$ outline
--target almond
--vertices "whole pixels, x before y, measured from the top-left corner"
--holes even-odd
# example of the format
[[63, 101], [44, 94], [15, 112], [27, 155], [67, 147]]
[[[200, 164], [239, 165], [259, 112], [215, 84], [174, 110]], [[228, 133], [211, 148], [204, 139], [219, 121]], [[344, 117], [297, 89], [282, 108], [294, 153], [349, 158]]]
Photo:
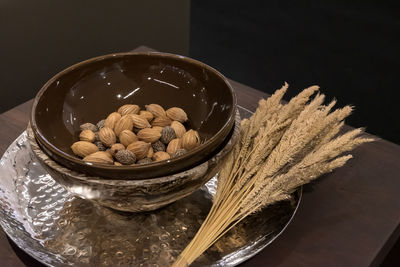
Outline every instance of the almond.
[[121, 115], [117, 112], [112, 112], [106, 119], [104, 125], [104, 127], [107, 127], [111, 129], [114, 129], [116, 123], [121, 119]]
[[166, 152], [172, 156], [177, 150], [181, 148], [181, 139], [177, 138], [176, 138], [172, 140], [171, 140], [168, 145], [166, 151]]
[[113, 164], [113, 160], [112, 156], [108, 153], [103, 151], [99, 151], [89, 155], [82, 159], [85, 160], [83, 161], [89, 162], [107, 164]]
[[95, 133], [93, 131], [89, 130], [84, 130], [80, 133], [79, 138], [82, 141], [92, 142], [91, 143], [95, 141], [96, 137], [95, 139]]
[[158, 126], [153, 126], [152, 129], [159, 131], [161, 134], [161, 132], [163, 128], [164, 127]]
[[137, 159], [139, 160], [144, 158], [147, 156], [149, 148], [150, 148], [150, 144], [142, 141], [138, 141], [131, 143], [127, 148], [127, 150], [129, 150], [134, 153]]
[[153, 160], [157, 162], [157, 161], [161, 161], [170, 159], [170, 155], [166, 152], [161, 151], [154, 153], [154, 154], [152, 158]]
[[186, 114], [184, 110], [178, 107], [172, 107], [166, 111], [166, 115], [172, 120], [181, 122], [182, 123], [183, 123], [188, 120], [187, 114]]
[[136, 128], [137, 128], [141, 129], [150, 127], [150, 125], [146, 118], [143, 117], [139, 115], [133, 114], [133, 115], [131, 114], [130, 116], [133, 122], [133, 126]]
[[147, 156], [147, 158], [150, 158], [151, 159], [154, 153], [154, 151], [152, 147], [150, 146]]
[[185, 150], [190, 150], [200, 145], [200, 138], [198, 133], [197, 132], [197, 131], [191, 129], [191, 130], [188, 131], [183, 135], [181, 143], [182, 148], [187, 149]]
[[140, 130], [137, 135], [140, 140], [151, 143], [155, 142], [160, 139], [161, 135], [161, 134], [158, 130], [150, 128], [146, 128], [141, 130]]
[[107, 127], [103, 127], [99, 132], [99, 138], [101, 142], [105, 145], [109, 147], [116, 143], [116, 136], [114, 132], [111, 128]]
[[145, 119], [149, 122], [154, 119], [154, 115], [150, 112], [149, 111], [141, 110], [139, 114], [141, 116], [145, 118], [147, 118]]
[[71, 147], [72, 150], [75, 155], [82, 157], [86, 157], [86, 156], [98, 151], [98, 147], [94, 144], [86, 141], [77, 141], [79, 142], [75, 142]]
[[168, 126], [172, 123], [171, 119], [166, 116], [160, 116], [158, 117], [157, 117], [153, 120], [152, 125], [153, 126], [158, 126], [163, 127]]
[[173, 121], [170, 126], [174, 129], [175, 133], [178, 138], [182, 138], [185, 133], [186, 133], [186, 130], [183, 124], [178, 121]]
[[118, 109], [118, 113], [122, 114], [120, 115], [123, 116], [129, 114], [138, 114], [140, 109], [138, 105], [128, 104], [122, 106]]
[[[133, 126], [133, 121], [131, 117], [132, 116], [134, 116], [130, 114], [128, 115], [126, 115], [122, 116], [120, 120], [115, 124], [114, 131], [117, 136], [124, 130], [132, 130]], [[137, 116], [136, 114], [135, 116]]]
[[166, 113], [164, 109], [160, 105], [156, 104], [150, 104], [145, 106], [147, 111], [151, 112], [156, 118], [159, 117], [166, 116]]
[[127, 146], [132, 143], [139, 140], [137, 136], [132, 131], [128, 130], [123, 130], [119, 135], [119, 139], [120, 143], [121, 143], [125, 146]]

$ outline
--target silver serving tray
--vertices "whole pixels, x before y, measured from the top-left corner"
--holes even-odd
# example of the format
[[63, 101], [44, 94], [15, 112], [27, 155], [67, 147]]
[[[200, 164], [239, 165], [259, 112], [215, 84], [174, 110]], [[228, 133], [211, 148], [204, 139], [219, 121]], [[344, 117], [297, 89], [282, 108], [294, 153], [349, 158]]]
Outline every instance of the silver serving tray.
[[[88, 201], [74, 197], [52, 179], [33, 157], [25, 131], [13, 142], [4, 154], [0, 162], [0, 223], [6, 233], [15, 244], [31, 256], [44, 264], [51, 266], [169, 266], [193, 237], [208, 213], [216, 187], [217, 177], [210, 180], [204, 187], [193, 194], [166, 207], [150, 213], [123, 213], [99, 206]], [[282, 233], [293, 217], [300, 202], [301, 189], [294, 194], [293, 200], [279, 203], [269, 207], [247, 218], [229, 232], [200, 257], [192, 266], [235, 266], [253, 256], [268, 245]], [[242, 117], [249, 117], [249, 112], [241, 108]]]

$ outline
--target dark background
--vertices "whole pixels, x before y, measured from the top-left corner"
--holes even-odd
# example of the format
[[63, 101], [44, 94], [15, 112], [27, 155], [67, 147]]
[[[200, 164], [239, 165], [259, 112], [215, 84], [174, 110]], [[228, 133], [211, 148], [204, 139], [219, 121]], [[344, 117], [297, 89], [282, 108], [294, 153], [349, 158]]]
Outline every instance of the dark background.
[[[216, 68], [228, 77], [269, 93], [280, 87], [285, 80], [291, 85], [286, 100], [309, 85], [318, 84], [329, 99], [337, 97], [339, 107], [350, 103], [356, 107], [354, 114], [346, 122], [354, 126], [366, 126], [368, 132], [400, 144], [400, 128], [398, 90], [398, 79], [400, 68], [400, 7], [398, 1], [347, 0], [277, 1], [188, 0], [108, 1], [100, 0], [72, 1], [39, 0], [35, 1], [19, 0], [0, 0], [0, 113], [32, 98], [44, 83], [55, 74], [70, 65], [91, 57], [114, 52], [128, 51], [140, 45], [146, 45], [161, 51], [183, 54], [200, 60]], [[399, 259], [400, 243], [398, 242], [386, 260], [384, 266], [395, 266]]]
[[216, 68], [228, 77], [269, 93], [280, 87], [285, 80], [291, 85], [286, 100], [309, 85], [318, 84], [329, 99], [337, 98], [339, 107], [349, 103], [356, 107], [354, 114], [347, 120], [348, 124], [358, 127], [365, 126], [368, 132], [400, 144], [400, 125], [397, 95], [400, 64], [400, 9], [397, 1], [326, 0], [322, 1], [243, 1], [179, 0], [163, 1], [159, 0], [141, 1], [64, 1], [42, 0], [35, 1], [17, 0], [0, 0], [0, 113], [31, 98], [50, 77], [72, 64], [91, 57], [119, 51], [126, 51], [143, 44], [159, 50], [187, 55], [200, 60]]

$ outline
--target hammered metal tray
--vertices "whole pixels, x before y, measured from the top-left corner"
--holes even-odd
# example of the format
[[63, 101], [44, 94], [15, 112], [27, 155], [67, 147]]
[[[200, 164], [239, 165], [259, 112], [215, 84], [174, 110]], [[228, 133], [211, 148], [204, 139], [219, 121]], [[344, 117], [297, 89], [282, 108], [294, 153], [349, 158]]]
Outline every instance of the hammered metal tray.
[[[39, 261], [49, 266], [169, 266], [193, 237], [208, 213], [216, 187], [216, 176], [200, 190], [185, 198], [157, 211], [137, 214], [117, 212], [72, 196], [51, 178], [35, 159], [30, 150], [25, 131], [12, 143], [0, 161], [0, 223], [4, 230], [17, 246]], [[297, 190], [292, 201], [282, 202], [267, 208], [247, 218], [229, 232], [200, 257], [192, 266], [235, 266], [256, 254], [282, 233], [293, 217], [300, 202], [301, 190]]]

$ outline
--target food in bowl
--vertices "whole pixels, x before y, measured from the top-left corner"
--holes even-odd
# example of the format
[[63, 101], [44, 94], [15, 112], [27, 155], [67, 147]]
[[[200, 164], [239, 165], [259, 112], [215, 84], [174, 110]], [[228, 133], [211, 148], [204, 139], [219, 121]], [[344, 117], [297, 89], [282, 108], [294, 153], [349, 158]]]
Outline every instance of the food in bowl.
[[[155, 52], [130, 52], [112, 54], [90, 59], [74, 65], [57, 74], [46, 83], [37, 94], [33, 103], [30, 121], [35, 138], [42, 151], [58, 163], [73, 171], [106, 179], [119, 179], [140, 180], [169, 175], [186, 170], [208, 160], [223, 147], [224, 143], [232, 132], [236, 111], [236, 97], [232, 87], [224, 76], [214, 69], [201, 62], [182, 56]], [[76, 157], [70, 147], [78, 139], [81, 132], [80, 126], [87, 122], [95, 123], [102, 120], [105, 115], [102, 111], [105, 107], [110, 110], [118, 110], [121, 106], [133, 103], [139, 105], [143, 108], [146, 104], [157, 103], [166, 109], [173, 107], [180, 107], [186, 112], [189, 119], [186, 123], [186, 127], [197, 131], [201, 137], [201, 144], [181, 156], [151, 163], [119, 166], [86, 162]], [[162, 126], [165, 121], [158, 119], [156, 123]]]
[[156, 104], [145, 105], [146, 110], [140, 110], [139, 105], [131, 104], [125, 104], [117, 110], [95, 124], [89, 122], [85, 123], [80, 126], [81, 131], [79, 135], [80, 140], [72, 144], [71, 148], [76, 156], [83, 158], [83, 161], [102, 164], [113, 164], [117, 166], [141, 164], [147, 164], [181, 156], [200, 145], [200, 137], [197, 131], [191, 129], [187, 130], [184, 124], [188, 121], [188, 117], [186, 113], [182, 108], [176, 107], [172, 107], [166, 110], [160, 105]]

